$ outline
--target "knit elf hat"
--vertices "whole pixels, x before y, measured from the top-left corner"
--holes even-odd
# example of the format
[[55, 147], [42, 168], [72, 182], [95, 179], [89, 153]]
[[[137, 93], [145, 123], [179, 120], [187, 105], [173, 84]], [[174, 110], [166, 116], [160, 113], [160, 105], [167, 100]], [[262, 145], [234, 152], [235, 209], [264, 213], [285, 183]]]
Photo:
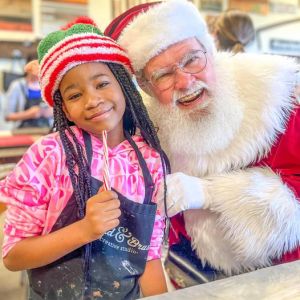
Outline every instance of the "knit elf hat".
[[172, 45], [191, 37], [196, 37], [206, 49], [209, 52], [213, 53], [215, 50], [214, 42], [209, 32], [205, 21], [196, 7], [190, 2], [186, 0], [169, 0], [164, 2], [157, 2], [138, 5], [125, 12], [110, 23], [105, 31], [105, 34], [115, 39], [127, 52], [131, 60], [134, 70], [137, 74], [144, 68], [148, 61]]
[[131, 74], [132, 70], [130, 61], [125, 51], [112, 39], [103, 35], [101, 31], [97, 27], [92, 19], [85, 17], [81, 17], [60, 30], [49, 34], [38, 44], [38, 56], [40, 67], [39, 75], [42, 94], [44, 100], [52, 107], [54, 94], [58, 88], [63, 76], [72, 68], [80, 64], [91, 62], [109, 62], [123, 65]]

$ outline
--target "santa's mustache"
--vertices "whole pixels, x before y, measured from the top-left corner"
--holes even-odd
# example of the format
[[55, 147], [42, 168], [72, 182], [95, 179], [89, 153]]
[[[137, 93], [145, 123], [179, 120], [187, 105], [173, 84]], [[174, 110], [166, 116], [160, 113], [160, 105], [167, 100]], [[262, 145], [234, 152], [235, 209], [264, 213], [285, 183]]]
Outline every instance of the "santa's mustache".
[[210, 89], [208, 85], [202, 81], [201, 80], [197, 80], [193, 85], [193, 86], [188, 89], [183, 91], [181, 90], [174, 90], [172, 97], [172, 103], [175, 104], [176, 104], [176, 102], [185, 97], [187, 97], [195, 93], [201, 93], [203, 89], [206, 89], [209, 93], [210, 91]]

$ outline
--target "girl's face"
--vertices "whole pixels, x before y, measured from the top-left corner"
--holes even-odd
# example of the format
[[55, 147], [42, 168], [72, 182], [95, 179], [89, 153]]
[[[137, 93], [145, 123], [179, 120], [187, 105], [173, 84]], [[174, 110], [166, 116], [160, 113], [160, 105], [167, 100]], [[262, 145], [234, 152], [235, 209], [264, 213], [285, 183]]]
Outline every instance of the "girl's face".
[[110, 147], [117, 145], [124, 140], [123, 129], [123, 117], [125, 110], [125, 99], [123, 93], [119, 84], [107, 65], [99, 62], [83, 63], [75, 67], [65, 74], [61, 82], [59, 87], [63, 100], [63, 109], [68, 119], [73, 122], [79, 127], [92, 134], [101, 138], [101, 134], [103, 130], [107, 130], [109, 139], [108, 141]]

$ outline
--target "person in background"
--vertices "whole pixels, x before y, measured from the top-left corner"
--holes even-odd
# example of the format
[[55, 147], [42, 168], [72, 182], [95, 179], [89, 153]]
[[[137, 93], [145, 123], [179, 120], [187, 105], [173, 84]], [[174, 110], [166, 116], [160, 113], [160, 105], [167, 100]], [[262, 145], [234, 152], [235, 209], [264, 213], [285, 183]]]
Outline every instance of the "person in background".
[[228, 10], [221, 13], [217, 18], [214, 25], [214, 33], [216, 46], [219, 51], [229, 51], [234, 53], [245, 52], [250, 52], [254, 51], [255, 47], [255, 29], [251, 17], [246, 13], [242, 11], [238, 10]]
[[[11, 83], [5, 96], [6, 98], [6, 104], [5, 121], [14, 123], [13, 127], [16, 128], [41, 127], [51, 127], [53, 122], [53, 110], [42, 101], [40, 87], [37, 74], [38, 63], [30, 63], [26, 68], [24, 77], [15, 80]], [[34, 57], [29, 57], [28, 62], [32, 61]]]
[[[141, 98], [131, 79], [131, 64], [125, 51], [113, 40], [103, 35], [90, 18], [79, 18], [61, 30], [49, 34], [39, 44], [40, 81], [43, 98], [54, 110], [54, 132], [42, 138], [32, 145], [10, 175], [0, 183], [0, 199], [8, 206], [4, 229], [3, 260], [6, 267], [11, 270], [28, 270], [31, 299], [136, 299], [140, 297], [140, 288], [144, 297], [165, 292], [167, 288], [160, 258], [164, 227], [164, 219], [156, 204], [157, 190], [160, 183], [164, 181], [168, 160], [165, 156]], [[106, 173], [106, 190], [103, 186], [105, 158], [103, 130], [107, 130], [108, 158]]]
[[214, 35], [215, 31], [215, 25], [219, 15], [214, 15], [208, 14], [205, 16], [205, 20], [209, 33]]
[[[212, 37], [208, 32], [206, 24], [197, 8], [189, 1], [170, 0], [165, 2], [134, 7], [112, 21], [105, 31], [125, 48], [131, 60], [139, 83], [146, 93], [144, 100], [154, 125], [158, 127], [158, 132], [163, 148], [169, 157], [173, 174], [167, 175], [167, 201], [168, 215], [173, 217], [169, 240], [171, 248], [176, 246], [185, 256], [185, 267], [189, 258], [198, 258], [191, 261], [202, 273], [203, 281], [241, 273], [276, 264], [298, 260], [300, 256], [300, 109], [295, 100], [296, 71], [300, 68], [293, 59], [271, 55], [217, 52]], [[176, 283], [181, 286], [187, 286], [183, 276]], [[189, 270], [182, 268], [183, 273]], [[161, 196], [159, 203], [163, 204]]]

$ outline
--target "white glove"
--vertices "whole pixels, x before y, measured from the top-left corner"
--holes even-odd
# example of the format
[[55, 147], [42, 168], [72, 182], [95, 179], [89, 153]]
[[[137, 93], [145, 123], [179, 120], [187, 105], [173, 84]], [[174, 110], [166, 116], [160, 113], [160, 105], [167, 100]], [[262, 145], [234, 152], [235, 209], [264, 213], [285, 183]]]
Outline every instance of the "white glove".
[[[196, 177], [186, 175], [182, 173], [178, 172], [178, 173], [169, 174], [166, 178], [167, 188], [167, 196], [166, 200], [167, 204], [167, 211], [169, 218], [177, 214], [182, 211], [190, 209], [195, 209], [206, 208], [207, 206], [206, 204], [204, 208], [205, 201], [202, 180]], [[164, 186], [163, 181], [159, 187], [158, 196], [158, 208], [163, 215], [165, 215], [164, 198]]]

